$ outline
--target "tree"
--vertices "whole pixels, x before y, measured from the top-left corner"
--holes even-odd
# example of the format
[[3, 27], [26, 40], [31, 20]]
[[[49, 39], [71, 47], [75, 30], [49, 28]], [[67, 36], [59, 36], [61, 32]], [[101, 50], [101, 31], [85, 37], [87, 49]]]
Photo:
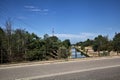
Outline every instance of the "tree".
[[28, 61], [48, 59], [55, 59], [66, 58], [70, 55], [68, 55], [70, 46], [71, 46], [70, 40], [67, 39], [62, 42], [58, 37], [54, 36], [50, 36], [47, 34], [45, 34], [43, 39], [42, 39], [35, 34], [34, 33], [30, 33], [22, 29], [17, 29], [13, 30], [12, 27], [11, 21], [9, 20], [7, 21], [6, 22], [5, 27], [7, 27], [3, 30], [0, 26], [0, 57], [1, 63], [8, 62], [12, 62], [28, 60]]
[[46, 44], [45, 42], [47, 52], [46, 53], [47, 56], [49, 56], [49, 58], [56, 58], [57, 60], [58, 56], [58, 52], [60, 40], [57, 38], [59, 37], [53, 36], [49, 37], [45, 40]]
[[81, 49], [84, 50], [85, 48], [85, 47], [89, 46], [93, 46], [93, 40], [87, 39], [86, 41], [82, 42], [76, 43], [77, 46], [81, 46]]
[[5, 34], [4, 30], [0, 27], [0, 63], [3, 63], [8, 62], [8, 55], [6, 51], [6, 41]]
[[63, 44], [68, 50], [69, 48], [71, 45], [71, 44], [69, 39], [67, 39], [63, 41]]
[[9, 61], [12, 61], [12, 24], [10, 19], [9, 18], [6, 22], [5, 26], [6, 28], [5, 32], [6, 32], [7, 45], [7, 46], [6, 49], [7, 47], [7, 52], [9, 55]]
[[102, 35], [98, 35], [98, 37], [95, 37], [93, 45], [93, 49], [94, 51], [98, 51], [98, 52], [100, 56], [100, 51], [105, 51], [109, 48], [107, 47], [108, 45], [108, 37], [106, 36], [103, 37]]
[[4, 48], [3, 47], [3, 41], [5, 33], [4, 32], [2, 28], [0, 26], [0, 49]]
[[36, 35], [37, 34], [31, 33], [33, 34], [27, 33], [27, 38], [28, 36], [27, 41], [27, 54], [26, 52], [27, 59], [31, 61], [36, 60], [43, 60], [44, 59], [44, 55], [45, 47], [42, 46], [45, 44], [41, 39], [41, 38]]
[[120, 33], [116, 33], [113, 39], [113, 45], [114, 51], [117, 51], [117, 53], [120, 53]]
[[113, 49], [113, 41], [111, 39], [108, 43], [107, 48], [108, 52], [110, 53]]
[[26, 51], [27, 47], [26, 49], [26, 41], [27, 39], [26, 35], [26, 31], [21, 29], [17, 29], [13, 31], [12, 38], [13, 38], [12, 43], [12, 50], [14, 61], [20, 61], [24, 60], [24, 58]]
[[48, 37], [49, 39], [49, 35], [47, 34], [44, 35], [44, 39], [45, 41]]

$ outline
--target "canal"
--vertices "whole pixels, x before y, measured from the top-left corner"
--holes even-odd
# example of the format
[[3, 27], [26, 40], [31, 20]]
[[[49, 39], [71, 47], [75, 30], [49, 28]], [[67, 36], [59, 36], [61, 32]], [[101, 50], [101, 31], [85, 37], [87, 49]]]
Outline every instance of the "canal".
[[77, 52], [75, 48], [72, 48], [71, 51], [72, 55], [71, 53], [71, 58], [85, 58], [86, 56], [81, 54], [81, 52]]

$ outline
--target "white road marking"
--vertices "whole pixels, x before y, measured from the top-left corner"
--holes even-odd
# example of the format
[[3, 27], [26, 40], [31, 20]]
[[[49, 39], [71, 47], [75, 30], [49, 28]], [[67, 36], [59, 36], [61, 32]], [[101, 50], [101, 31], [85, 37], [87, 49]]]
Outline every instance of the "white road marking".
[[117, 57], [107, 57], [95, 58], [96, 59], [92, 58], [86, 59], [88, 58], [84, 59], [72, 60], [74, 61], [70, 60], [72, 61], [66, 61], [60, 62], [62, 61], [58, 62], [60, 61], [56, 62], [52, 61], [54, 62], [50, 62], [44, 63], [45, 62], [41, 63], [35, 63], [31, 64], [33, 63], [27, 64], [23, 64], [11, 66], [5, 67], [4, 66], [0, 67], [0, 69], [4, 69], [15, 68], [27, 67], [34, 66], [44, 65], [57, 64], [69, 63], [73, 62], [77, 62], [90, 61], [102, 60], [109, 59], [113, 59], [120, 58], [119, 56], [115, 56]]
[[78, 70], [74, 71], [64, 72], [57, 73], [46, 75], [36, 76], [24, 78], [16, 79], [14, 80], [29, 80], [43, 78], [47, 77], [58, 76], [68, 74], [76, 73], [88, 71], [97, 70], [109, 68], [120, 67], [120, 65], [112, 65], [114, 66], [109, 66], [101, 67], [97, 67], [88, 69]]

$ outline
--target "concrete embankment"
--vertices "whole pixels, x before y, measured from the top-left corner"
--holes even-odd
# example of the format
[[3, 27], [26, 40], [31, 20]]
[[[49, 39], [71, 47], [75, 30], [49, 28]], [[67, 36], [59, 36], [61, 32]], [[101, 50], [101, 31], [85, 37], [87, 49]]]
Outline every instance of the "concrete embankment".
[[85, 57], [90, 57], [88, 54], [77, 48], [74, 48], [79, 52], [81, 52], [81, 54], [87, 56]]

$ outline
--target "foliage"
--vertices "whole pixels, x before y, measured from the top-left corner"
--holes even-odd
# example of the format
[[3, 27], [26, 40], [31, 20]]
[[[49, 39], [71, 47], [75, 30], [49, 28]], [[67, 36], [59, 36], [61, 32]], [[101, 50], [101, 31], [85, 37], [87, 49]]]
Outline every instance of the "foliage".
[[[67, 39], [63, 41], [61, 41], [57, 38], [59, 37], [54, 36], [50, 36], [47, 34], [45, 34], [43, 39], [39, 37], [34, 33], [30, 33], [24, 30], [20, 29], [13, 30], [12, 28], [11, 21], [8, 20], [6, 23], [6, 28], [4, 29], [3, 30], [0, 26], [0, 59], [1, 63], [21, 61], [25, 61], [28, 60], [26, 61], [40, 60], [44, 60], [55, 59], [66, 58], [71, 55], [67, 54], [69, 53], [69, 49], [71, 45], [70, 41], [71, 40]], [[64, 49], [62, 48], [63, 46], [64, 48]]]
[[[76, 46], [81, 46], [81, 49], [83, 50], [86, 48], [84, 47], [91, 46], [92, 46], [93, 49], [96, 53], [96, 50], [99, 54], [100, 55], [105, 55], [103, 56], [108, 55], [109, 55], [110, 52], [114, 50], [115, 51], [118, 53], [120, 52], [120, 33], [116, 33], [113, 39], [114, 40], [110, 40], [109, 41], [108, 36], [106, 36], [98, 35], [98, 36], [94, 38], [94, 40], [87, 39], [86, 41], [82, 42], [80, 42], [76, 43]], [[101, 50], [103, 53], [100, 53]]]
[[[12, 25], [10, 20], [6, 21], [5, 29], [4, 29], [0, 27], [0, 59], [1, 63], [24, 61], [42, 60], [57, 59], [67, 58], [71, 55], [70, 52], [71, 44], [69, 39], [65, 39], [64, 41], [59, 40], [59, 38], [55, 36], [50, 36], [47, 34], [45, 34], [43, 39], [38, 36], [34, 33], [29, 33], [29, 32], [22, 29], [18, 29], [14, 30], [12, 29]], [[78, 46], [82, 46], [80, 47], [84, 50], [86, 46], [92, 46], [94, 51], [99, 51], [97, 52], [103, 51], [103, 55], [108, 55], [110, 51], [116, 51], [118, 54], [120, 51], [120, 33], [116, 33], [113, 39], [114, 40], [108, 40], [108, 37], [106, 36], [99, 35], [93, 40], [87, 39], [87, 40], [83, 42], [79, 42], [75, 44]]]
[[72, 45], [71, 44], [69, 39], [67, 39], [63, 41], [63, 45], [67, 48], [68, 48]]
[[108, 38], [106, 36], [104, 37], [101, 35], [97, 35], [99, 36], [94, 39], [93, 50], [96, 51], [106, 51], [107, 49], [108, 42]]
[[85, 47], [94, 45], [93, 44], [93, 40], [87, 39], [87, 40], [83, 42], [79, 42], [75, 44], [78, 46], [81, 46], [81, 49], [84, 50], [85, 48]]
[[120, 53], [120, 33], [116, 33], [113, 39], [113, 47], [114, 51], [117, 51], [117, 53]]

